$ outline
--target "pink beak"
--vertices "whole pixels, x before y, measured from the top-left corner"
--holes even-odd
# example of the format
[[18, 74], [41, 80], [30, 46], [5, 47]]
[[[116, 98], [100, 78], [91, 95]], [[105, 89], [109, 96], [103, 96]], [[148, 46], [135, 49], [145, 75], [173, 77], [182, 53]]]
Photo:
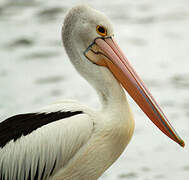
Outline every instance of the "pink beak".
[[105, 55], [107, 57], [102, 59], [102, 55], [99, 61], [94, 63], [105, 66], [112, 72], [115, 77], [122, 85], [125, 89], [139, 106], [142, 110], [157, 127], [165, 134], [183, 147], [184, 147], [185, 143], [184, 142], [179, 136], [171, 125], [159, 106], [144, 84], [143, 82], [134, 70], [129, 62], [117, 44], [112, 37], [107, 37], [109, 38], [97, 38], [92, 45], [91, 44], [87, 50], [86, 50], [85, 54], [88, 58], [88, 51], [92, 49], [93, 45], [97, 47], [101, 54]]

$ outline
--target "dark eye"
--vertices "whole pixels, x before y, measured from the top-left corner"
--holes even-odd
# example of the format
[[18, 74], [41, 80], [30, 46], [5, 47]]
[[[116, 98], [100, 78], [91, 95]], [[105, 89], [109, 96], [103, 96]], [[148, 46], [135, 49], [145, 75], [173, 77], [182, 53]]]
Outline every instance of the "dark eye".
[[96, 30], [98, 34], [102, 36], [106, 36], [107, 35], [107, 31], [103, 26], [99, 25], [97, 25]]

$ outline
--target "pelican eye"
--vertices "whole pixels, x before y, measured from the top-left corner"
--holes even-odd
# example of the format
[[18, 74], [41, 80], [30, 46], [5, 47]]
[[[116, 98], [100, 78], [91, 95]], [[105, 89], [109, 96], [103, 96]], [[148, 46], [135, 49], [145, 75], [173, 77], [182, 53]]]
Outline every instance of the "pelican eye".
[[102, 27], [104, 26], [98, 25], [97, 24], [96, 30], [98, 34], [102, 36], [106, 36], [107, 34], [107, 32], [106, 28]]

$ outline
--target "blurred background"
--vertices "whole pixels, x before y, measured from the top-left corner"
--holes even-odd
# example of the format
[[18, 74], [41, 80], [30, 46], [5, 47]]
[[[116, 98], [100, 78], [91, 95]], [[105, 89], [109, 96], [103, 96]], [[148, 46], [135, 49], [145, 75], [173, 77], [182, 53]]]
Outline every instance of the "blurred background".
[[74, 5], [82, 3], [87, 3], [93, 7], [105, 13], [111, 20], [114, 25], [115, 31], [115, 38], [135, 69], [142, 78], [156, 99], [162, 107], [165, 113], [182, 138], [185, 140], [186, 146], [184, 149], [180, 147], [165, 136], [153, 125], [133, 101], [129, 99], [136, 121], [136, 126], [134, 135], [132, 141], [119, 159], [99, 180], [189, 180], [189, 152], [188, 148], [189, 134], [189, 22], [189, 0], [106, 0], [102, 1], [72, 0], [0, 0], [0, 122], [12, 115], [34, 111], [53, 102], [64, 99], [75, 99], [94, 108], [99, 108], [98, 98], [95, 92], [86, 81], [80, 77], [70, 63], [61, 42], [61, 29], [66, 11]]

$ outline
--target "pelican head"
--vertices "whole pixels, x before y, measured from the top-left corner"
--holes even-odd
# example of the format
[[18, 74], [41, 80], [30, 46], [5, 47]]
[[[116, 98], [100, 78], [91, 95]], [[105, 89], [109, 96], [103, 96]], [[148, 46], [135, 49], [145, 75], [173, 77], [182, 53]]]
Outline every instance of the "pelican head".
[[107, 29], [106, 30], [106, 36], [113, 36], [113, 27], [108, 18], [102, 13], [86, 5], [78, 5], [70, 10], [66, 16], [65, 18], [63, 27], [62, 32], [62, 38], [64, 46], [69, 57], [72, 63], [81, 75], [85, 77], [93, 86], [97, 85], [99, 83], [94, 83], [94, 81], [100, 82], [100, 79], [102, 79], [102, 75], [98, 77], [98, 74], [101, 74], [100, 70], [101, 68], [97, 66], [88, 58], [87, 57], [85, 53], [86, 53], [89, 46], [93, 43], [96, 38], [101, 38], [102, 36], [98, 33], [97, 28], [98, 25], [102, 26]]
[[[84, 76], [96, 89], [102, 93], [111, 86], [112, 79], [116, 79], [119, 84], [125, 89], [139, 106], [142, 110], [157, 127], [165, 134], [173, 140], [179, 144], [184, 147], [184, 142], [179, 136], [169, 122], [157, 103], [154, 99], [125, 56], [117, 44], [114, 39], [114, 34], [113, 27], [108, 18], [104, 14], [85, 5], [79, 5], [79, 6], [72, 8], [68, 13], [65, 18], [62, 32], [63, 42], [67, 53], [71, 61], [80, 74]], [[107, 81], [109, 75], [110, 77]]]

